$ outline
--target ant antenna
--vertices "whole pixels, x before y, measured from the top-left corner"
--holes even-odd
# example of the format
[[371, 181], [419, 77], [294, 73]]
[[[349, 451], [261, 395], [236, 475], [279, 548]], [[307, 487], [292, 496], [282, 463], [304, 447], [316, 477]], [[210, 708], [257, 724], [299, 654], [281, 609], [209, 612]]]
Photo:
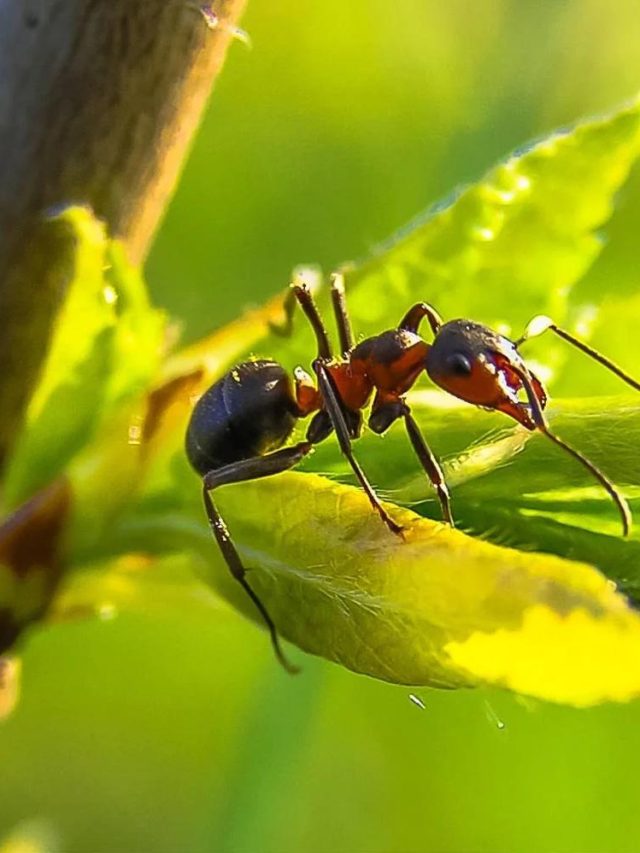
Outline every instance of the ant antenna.
[[620, 514], [624, 536], [628, 536], [631, 525], [631, 514], [629, 506], [626, 500], [620, 493], [612, 482], [588, 459], [558, 436], [550, 429], [547, 421], [535, 392], [529, 371], [522, 366], [511, 365], [512, 369], [517, 373], [521, 380], [529, 402], [532, 417], [539, 431], [545, 434], [550, 440], [563, 449], [586, 468], [601, 484], [616, 505]]
[[552, 319], [546, 316], [541, 315], [533, 318], [527, 326], [524, 333], [515, 343], [516, 348], [531, 338], [539, 336], [548, 330], [552, 331], [557, 335], [577, 348], [611, 371], [626, 383], [636, 390], [640, 391], [640, 383], [631, 377], [617, 365], [597, 351], [554, 323]]

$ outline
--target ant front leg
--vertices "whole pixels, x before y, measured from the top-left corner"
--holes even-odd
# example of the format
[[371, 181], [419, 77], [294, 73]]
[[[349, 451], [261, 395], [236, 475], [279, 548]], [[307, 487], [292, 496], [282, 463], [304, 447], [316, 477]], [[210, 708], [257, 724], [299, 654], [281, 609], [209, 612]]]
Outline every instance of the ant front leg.
[[[332, 352], [325, 327], [310, 290], [304, 285], [292, 285], [292, 297], [297, 300], [310, 323], [316, 336], [318, 358], [328, 360], [332, 359]], [[354, 346], [353, 335], [346, 304], [344, 285], [344, 276], [340, 273], [334, 273], [331, 277], [331, 296], [339, 337], [341, 352], [343, 356], [347, 355]]]
[[223, 519], [213, 501], [210, 492], [221, 486], [264, 477], [283, 472], [292, 468], [300, 462], [312, 449], [311, 442], [301, 442], [297, 445], [279, 450], [264, 456], [239, 461], [209, 472], [203, 478], [203, 499], [210, 526], [221, 552], [233, 577], [239, 582], [259, 612], [269, 632], [273, 648], [279, 661], [288, 672], [294, 674], [300, 670], [288, 661], [281, 647], [274, 622], [265, 606], [250, 585], [246, 577], [247, 571], [244, 566]]
[[295, 296], [310, 324], [315, 334], [317, 346], [317, 358], [329, 362], [332, 358], [332, 351], [327, 332], [310, 290], [304, 285], [293, 284], [292, 289]]
[[344, 282], [344, 277], [342, 273], [337, 272], [331, 275], [331, 294], [333, 307], [339, 336], [341, 351], [344, 358], [354, 348], [354, 341], [353, 334], [346, 304], [346, 300]]
[[448, 488], [439, 462], [427, 444], [412, 414], [409, 405], [402, 399], [386, 403], [382, 403], [377, 408], [375, 403], [369, 422], [369, 427], [378, 434], [383, 434], [397, 420], [402, 417], [410, 440], [415, 453], [436, 492], [444, 519], [451, 527], [455, 527]]
[[401, 536], [403, 528], [392, 519], [385, 509], [355, 457], [352, 450], [349, 426], [342, 404], [329, 372], [321, 360], [317, 359], [313, 365], [318, 380], [318, 384], [327, 414], [335, 431], [341, 451], [349, 463], [354, 473], [373, 507], [390, 531]]

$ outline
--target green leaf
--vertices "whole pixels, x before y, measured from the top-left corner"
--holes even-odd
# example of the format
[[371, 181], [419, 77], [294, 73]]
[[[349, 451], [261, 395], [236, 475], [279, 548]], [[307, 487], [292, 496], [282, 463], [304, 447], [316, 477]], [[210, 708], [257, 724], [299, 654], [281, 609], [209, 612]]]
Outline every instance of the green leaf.
[[[393, 536], [378, 520], [362, 491], [311, 474], [292, 473], [223, 489], [216, 497], [249, 572], [250, 582], [269, 608], [282, 634], [300, 647], [368, 675], [398, 683], [447, 687], [472, 686], [481, 682], [496, 684], [548, 700], [583, 705], [640, 695], [640, 618], [595, 568], [549, 556], [524, 553], [497, 547], [390, 505], [388, 510], [405, 526], [404, 541]], [[208, 561], [207, 581], [251, 618], [259, 619], [249, 599], [231, 577], [206, 529], [196, 476], [176, 461], [173, 472], [180, 485], [180, 515], [175, 510], [176, 490], [150, 496], [112, 531], [113, 545], [125, 550], [185, 548]], [[483, 643], [490, 645], [494, 669], [478, 650]]]
[[[515, 507], [523, 496], [579, 488], [594, 488], [605, 508], [612, 503], [587, 470], [540, 433], [527, 431], [496, 413], [478, 411], [470, 407], [435, 408], [430, 395], [409, 395], [412, 411], [425, 436], [444, 463], [450, 487], [465, 499], [503, 501], [511, 496]], [[553, 430], [583, 452], [625, 490], [626, 486], [640, 486], [640, 462], [636, 450], [640, 437], [640, 399], [626, 396], [605, 399], [555, 400], [547, 412]], [[402, 503], [424, 500], [426, 477], [419, 469], [402, 425], [398, 423], [382, 437], [367, 434], [357, 445], [358, 455], [375, 481]], [[354, 483], [331, 441], [319, 446], [307, 464], [309, 470], [347, 476]], [[611, 505], [610, 519], [616, 522], [618, 514]]]
[[[43, 230], [60, 236], [61, 279], [66, 280], [65, 298], [58, 315], [41, 378], [29, 405], [25, 423], [17, 442], [2, 485], [3, 509], [10, 514], [0, 524], [0, 653], [31, 623], [45, 616], [66, 572], [64, 541], [72, 534], [72, 520], [78, 517], [78, 505], [85, 499], [82, 525], [86, 536], [94, 540], [105, 535], [113, 512], [118, 512], [141, 481], [140, 453], [133, 454], [130, 449], [140, 444], [139, 434], [145, 409], [147, 390], [158, 369], [163, 347], [164, 318], [150, 307], [142, 279], [127, 263], [121, 247], [108, 239], [104, 227], [87, 208], [72, 207], [43, 223]], [[69, 471], [77, 465], [84, 465], [83, 483], [92, 483], [91, 495], [71, 489]], [[107, 473], [89, 464], [96, 454], [105, 461], [105, 450], [96, 451], [96, 444], [112, 449]]]
[[[603, 118], [582, 123], [570, 131], [561, 131], [521, 150], [487, 173], [478, 183], [460, 192], [455, 202], [436, 211], [371, 260], [355, 270], [351, 278], [359, 292], [354, 309], [377, 327], [389, 320], [393, 300], [422, 299], [434, 303], [445, 317], [466, 315], [493, 326], [506, 323], [515, 330], [535, 313], [563, 314], [570, 287], [584, 274], [602, 247], [594, 231], [611, 216], [614, 194], [625, 180], [639, 152], [640, 108], [636, 102]], [[376, 285], [390, 294], [383, 305], [365, 296], [366, 289]]]
[[[603, 245], [597, 231], [612, 214], [615, 195], [639, 154], [640, 108], [636, 101], [609, 115], [581, 123], [572, 130], [561, 131], [519, 151], [488, 172], [478, 183], [463, 189], [426, 212], [362, 263], [346, 266], [348, 299], [357, 334], [371, 335], [396, 324], [413, 301], [431, 302], [445, 319], [466, 316], [517, 336], [531, 317], [539, 313], [552, 316], [558, 323], [578, 324], [582, 317], [569, 312], [571, 289], [597, 257]], [[283, 345], [274, 340], [272, 348], [285, 363], [308, 362], [315, 348], [307, 328], [299, 321], [293, 340]], [[566, 348], [554, 341], [544, 340], [545, 363], [559, 367], [566, 357]]]
[[[540, 434], [509, 426], [497, 414], [477, 412], [469, 407], [434, 408], [430, 395], [417, 394], [410, 398], [416, 419], [435, 451], [443, 459], [445, 475], [451, 491], [454, 515], [461, 530], [528, 551], [543, 551], [594, 564], [627, 594], [640, 600], [640, 464], [636, 450], [640, 441], [640, 399], [630, 397], [602, 399], [556, 401], [549, 414], [553, 429], [607, 473], [629, 500], [637, 522], [629, 538], [620, 537], [620, 518], [610, 498], [583, 467]], [[439, 520], [440, 507], [424, 473], [419, 469], [404, 430], [398, 425], [382, 438], [368, 435], [357, 446], [358, 458], [381, 494]], [[320, 445], [305, 467], [356, 483], [330, 442]]]
[[118, 406], [146, 389], [158, 367], [162, 349], [164, 319], [160, 313], [151, 309], [140, 275], [127, 264], [122, 247], [108, 239], [103, 224], [86, 208], [71, 206], [50, 221], [50, 228], [66, 227], [73, 260], [65, 301], [57, 319], [42, 377], [30, 402], [25, 425], [14, 452], [3, 485], [4, 508], [12, 508], [63, 472], [74, 456], [94, 437], [101, 422]]

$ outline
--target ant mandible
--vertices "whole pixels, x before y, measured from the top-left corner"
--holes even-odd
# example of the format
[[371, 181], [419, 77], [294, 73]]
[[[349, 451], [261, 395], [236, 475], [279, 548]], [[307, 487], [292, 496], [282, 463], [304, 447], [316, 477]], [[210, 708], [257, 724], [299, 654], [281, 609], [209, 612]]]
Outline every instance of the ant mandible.
[[[335, 432], [340, 448], [381, 520], [396, 535], [403, 529], [389, 516], [352, 452], [352, 441], [360, 436], [363, 410], [374, 393], [367, 426], [380, 435], [402, 418], [412, 446], [437, 495], [445, 522], [454, 527], [448, 490], [440, 465], [421, 433], [404, 396], [423, 371], [441, 388], [466, 402], [509, 415], [528, 430], [538, 430], [582, 464], [601, 484], [618, 507], [625, 537], [629, 531], [631, 518], [628, 504], [612, 482], [595, 465], [551, 430], [543, 411], [549, 398], [541, 382], [522, 360], [517, 348], [530, 338], [549, 330], [602, 364], [638, 391], [640, 384], [605, 357], [545, 317], [532, 319], [524, 335], [514, 342], [480, 324], [462, 318], [443, 323], [437, 312], [425, 302], [414, 305], [395, 328], [355, 344], [346, 306], [343, 277], [338, 272], [332, 276], [332, 302], [339, 335], [340, 358], [333, 355], [327, 332], [310, 291], [303, 285], [292, 285], [292, 292], [312, 326], [317, 344], [317, 355], [312, 364], [316, 382], [300, 367], [294, 371], [293, 382], [283, 367], [275, 361], [258, 359], [238, 364], [202, 394], [193, 411], [186, 435], [186, 452], [191, 465], [202, 478], [203, 501], [213, 534], [233, 577], [241, 584], [266, 623], [277, 658], [290, 673], [296, 671], [283, 654], [274, 623], [263, 603], [248, 582], [244, 565], [210, 493], [220, 486], [269, 476], [293, 468], [319, 443]], [[283, 448], [298, 419], [313, 415], [304, 441]], [[430, 345], [419, 334], [420, 322], [426, 318], [434, 336]]]

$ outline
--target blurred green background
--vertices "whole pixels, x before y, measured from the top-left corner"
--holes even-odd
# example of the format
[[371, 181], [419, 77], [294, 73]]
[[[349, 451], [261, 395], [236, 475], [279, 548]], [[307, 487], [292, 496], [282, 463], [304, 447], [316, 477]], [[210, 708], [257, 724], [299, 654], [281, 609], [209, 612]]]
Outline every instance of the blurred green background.
[[[21, 826], [26, 834], [42, 830], [65, 853], [209, 851], [235, 852], [412, 851], [636, 851], [640, 704], [578, 711], [518, 701], [502, 693], [417, 691], [425, 709], [411, 701], [409, 690], [373, 682], [318, 660], [305, 659], [303, 676], [289, 679], [275, 663], [264, 634], [202, 590], [195, 604], [179, 596], [174, 604], [108, 621], [66, 624], [32, 633], [26, 646], [22, 703], [0, 732], [0, 837]], [[429, 204], [530, 138], [616, 103], [640, 89], [640, 17], [634, 0], [606, 4], [598, 0], [403, 0], [395, 5], [376, 0], [306, 4], [252, 0], [243, 23], [255, 42], [252, 52], [234, 44], [188, 167], [147, 267], [153, 298], [183, 322], [187, 341], [219, 326], [285, 285], [294, 264], [319, 261], [326, 269], [363, 253]], [[635, 275], [640, 188], [637, 176], [623, 193], [610, 231], [611, 243], [589, 277], [595, 287], [601, 276]]]

